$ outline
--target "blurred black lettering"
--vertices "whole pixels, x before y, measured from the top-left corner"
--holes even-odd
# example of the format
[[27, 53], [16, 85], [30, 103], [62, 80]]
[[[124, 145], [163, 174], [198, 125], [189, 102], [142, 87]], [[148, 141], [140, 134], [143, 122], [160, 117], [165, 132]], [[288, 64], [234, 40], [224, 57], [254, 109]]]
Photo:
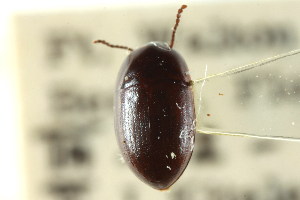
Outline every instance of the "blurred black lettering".
[[[181, 36], [176, 36], [181, 38], [186, 42], [181, 42], [182, 45], [187, 47], [192, 55], [207, 54], [224, 54], [231, 53], [231, 51], [241, 52], [258, 51], [264, 51], [272, 49], [270, 48], [287, 49], [296, 48], [298, 37], [296, 29], [292, 25], [285, 23], [277, 22], [268, 23], [256, 22], [246, 25], [238, 22], [234, 23], [230, 23], [222, 21], [210, 20], [212, 21], [205, 26], [191, 28], [185, 27], [185, 29], [190, 31], [182, 31]], [[149, 28], [144, 31], [141, 38], [141, 42], [150, 41], [164, 41], [168, 43], [171, 31], [167, 29], [155, 26], [145, 26]]]
[[49, 155], [49, 162], [52, 167], [58, 168], [71, 165], [69, 166], [80, 165], [78, 166], [89, 165], [91, 162], [91, 151], [90, 147], [87, 142], [87, 136], [89, 135], [87, 131], [84, 131], [76, 128], [75, 127], [73, 131], [70, 127], [64, 128], [52, 127], [54, 128], [43, 129], [40, 131], [43, 141], [47, 143]]
[[300, 80], [296, 74], [285, 75], [281, 75], [277, 73], [275, 74], [261, 73], [258, 75], [252, 74], [239, 79], [234, 83], [236, 100], [240, 106], [245, 107], [249, 106], [259, 99], [264, 99], [268, 104], [272, 104], [273, 106], [277, 106], [283, 104], [299, 104], [300, 98]]
[[103, 66], [112, 61], [111, 56], [107, 56], [105, 52], [106, 52], [92, 43], [95, 38], [93, 38], [84, 31], [74, 30], [58, 30], [54, 28], [49, 30], [45, 40], [45, 55], [50, 67], [53, 68], [62, 68], [69, 67], [67, 63], [71, 61], [76, 62], [82, 67], [87, 68], [98, 66]]
[[49, 193], [56, 197], [60, 200], [78, 200], [83, 199], [82, 197], [84, 193], [85, 193], [88, 191], [87, 184], [83, 182], [79, 182], [69, 181], [60, 182], [56, 181], [57, 182], [52, 182], [47, 185], [49, 185], [48, 188]]

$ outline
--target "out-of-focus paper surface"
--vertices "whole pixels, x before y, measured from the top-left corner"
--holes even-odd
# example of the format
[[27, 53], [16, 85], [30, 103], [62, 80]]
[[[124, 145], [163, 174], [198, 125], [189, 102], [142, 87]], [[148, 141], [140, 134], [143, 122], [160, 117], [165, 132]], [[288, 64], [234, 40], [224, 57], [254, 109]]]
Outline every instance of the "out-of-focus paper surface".
[[[167, 192], [156, 191], [138, 180], [121, 160], [113, 128], [113, 104], [114, 86], [118, 71], [128, 52], [123, 50], [109, 48], [105, 46], [92, 44], [94, 39], [104, 39], [112, 43], [137, 48], [150, 41], [169, 41], [177, 10], [180, 5], [116, 9], [101, 7], [90, 10], [48, 12], [16, 15], [15, 19], [18, 60], [24, 132], [23, 138], [24, 144], [26, 190], [28, 194], [24, 199], [33, 200], [92, 200], [100, 199], [123, 200], [153, 199], [188, 200], [242, 199], [249, 200], [272, 199], [299, 200], [300, 174], [299, 143], [260, 140], [254, 139], [219, 136], [197, 135], [193, 157], [185, 172], [175, 185]], [[276, 3], [270, 2], [258, 4], [244, 3], [218, 4], [191, 4], [183, 13], [176, 37], [174, 48], [182, 54], [188, 64], [193, 80], [204, 76], [205, 66], [208, 65], [208, 74], [222, 72], [231, 68], [294, 49], [299, 48], [299, 3], [287, 2]], [[298, 110], [297, 95], [298, 82], [297, 56], [271, 64], [268, 66], [227, 78], [214, 79], [206, 83], [203, 89], [203, 121], [199, 120], [198, 125], [222, 131], [238, 130], [239, 132], [258, 131], [296, 133], [299, 121], [297, 117]], [[281, 111], [292, 110], [293, 112], [281, 115]]]

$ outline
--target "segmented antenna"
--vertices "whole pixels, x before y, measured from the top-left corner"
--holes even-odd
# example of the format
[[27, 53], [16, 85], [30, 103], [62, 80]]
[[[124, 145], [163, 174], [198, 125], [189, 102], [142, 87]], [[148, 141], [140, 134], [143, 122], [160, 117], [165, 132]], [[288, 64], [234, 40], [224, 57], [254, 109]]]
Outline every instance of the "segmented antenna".
[[172, 48], [174, 44], [176, 30], [179, 24], [181, 15], [182, 11], [183, 13], [183, 9], [184, 9], [188, 6], [186, 5], [182, 5], [180, 9], [178, 9], [178, 12], [176, 16], [176, 22], [173, 28], [172, 36], [170, 44], [170, 48]]
[[107, 42], [104, 40], [96, 40], [92, 43], [101, 43], [108, 46], [112, 48], [116, 48], [125, 49], [131, 51], [133, 51], [133, 49], [126, 46], [116, 45], [111, 44]]

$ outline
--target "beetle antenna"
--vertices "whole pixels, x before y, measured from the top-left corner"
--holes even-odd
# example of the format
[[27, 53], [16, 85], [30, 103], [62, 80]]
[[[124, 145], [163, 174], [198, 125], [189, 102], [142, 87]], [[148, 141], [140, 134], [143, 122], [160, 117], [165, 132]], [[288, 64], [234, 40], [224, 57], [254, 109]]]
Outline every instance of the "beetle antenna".
[[101, 43], [108, 46], [112, 48], [116, 48], [125, 49], [131, 51], [133, 51], [133, 49], [126, 46], [116, 45], [111, 44], [107, 42], [104, 40], [96, 40], [92, 43]]
[[172, 36], [170, 44], [170, 48], [172, 48], [174, 44], [176, 30], [179, 24], [181, 15], [182, 11], [183, 13], [183, 9], [184, 9], [188, 6], [186, 5], [182, 5], [180, 9], [179, 8], [176, 16], [176, 22], [173, 28]]

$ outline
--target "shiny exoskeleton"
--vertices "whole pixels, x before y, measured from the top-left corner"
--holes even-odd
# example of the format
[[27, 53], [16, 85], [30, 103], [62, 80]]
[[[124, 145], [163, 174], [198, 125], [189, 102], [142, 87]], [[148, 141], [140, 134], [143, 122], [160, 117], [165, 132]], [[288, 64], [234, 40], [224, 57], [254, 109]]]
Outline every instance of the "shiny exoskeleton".
[[158, 42], [151, 42], [143, 47], [133, 50], [125, 60], [120, 70], [115, 93], [115, 127], [119, 145], [124, 158], [131, 169], [140, 179], [154, 188], [161, 190], [169, 188], [181, 175], [187, 166], [193, 152], [195, 131], [195, 111], [193, 94], [191, 84], [191, 80], [187, 66], [181, 55], [179, 54], [167, 44]]

